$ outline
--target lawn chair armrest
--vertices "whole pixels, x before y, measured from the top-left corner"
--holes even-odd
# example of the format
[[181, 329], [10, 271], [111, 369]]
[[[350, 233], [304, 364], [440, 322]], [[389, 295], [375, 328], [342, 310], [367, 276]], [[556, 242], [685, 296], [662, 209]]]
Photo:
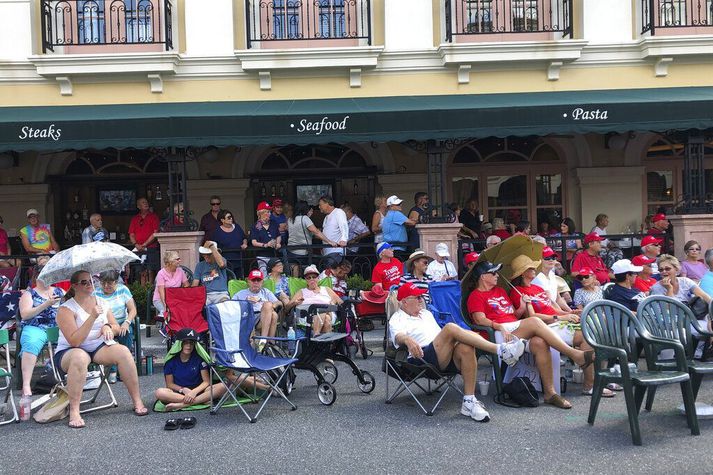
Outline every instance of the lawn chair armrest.
[[691, 319], [691, 323], [693, 328], [702, 336], [709, 337], [713, 337], [713, 332], [708, 331], [707, 329], [702, 326], [700, 321], [696, 319]]
[[469, 323], [470, 326], [473, 331], [480, 332], [485, 332], [488, 336], [488, 340], [494, 343], [495, 341], [495, 331], [492, 327], [488, 327], [480, 325]]
[[244, 353], [244, 350], [227, 350], [215, 347], [209, 347], [210, 350], [217, 352], [231, 354], [235, 354]]
[[673, 349], [674, 351], [678, 370], [686, 372], [688, 371], [688, 365], [685, 352], [683, 346], [679, 341], [659, 338], [646, 333], [645, 335], [640, 335], [640, 339], [644, 344], [649, 369], [655, 368], [657, 364], [657, 357], [658, 351], [652, 351], [655, 347], [658, 349]]
[[262, 336], [256, 335], [251, 338], [253, 339], [258, 340], [263, 340], [284, 341], [288, 341], [292, 340], [293, 341], [306, 340], [306, 337], [302, 336], [302, 337], [289, 338], [285, 337], [280, 337]]

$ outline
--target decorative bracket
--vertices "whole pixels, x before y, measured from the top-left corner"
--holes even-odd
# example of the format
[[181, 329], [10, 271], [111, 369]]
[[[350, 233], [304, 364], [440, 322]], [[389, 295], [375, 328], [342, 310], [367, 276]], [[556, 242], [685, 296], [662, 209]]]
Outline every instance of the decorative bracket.
[[673, 61], [673, 57], [661, 57], [656, 61], [654, 66], [655, 72], [655, 77], [666, 77], [668, 74], [668, 70], [670, 65]]
[[362, 84], [361, 73], [362, 72], [361, 68], [351, 68], [349, 71], [349, 80], [351, 88], [360, 88]]
[[163, 82], [160, 74], [148, 74], [147, 76], [150, 84], [150, 88], [152, 93], [163, 93]]
[[470, 79], [471, 65], [467, 64], [469, 65], [460, 65], [458, 69], [458, 84], [468, 84], [470, 83]]
[[563, 65], [563, 61], [551, 61], [547, 69], [547, 77], [548, 81], [555, 81], [559, 80], [560, 76], [560, 72]]
[[60, 89], [60, 94], [63, 96], [69, 96], [73, 95], [73, 86], [71, 81], [68, 76], [57, 76], [56, 79], [59, 85]]
[[261, 71], [257, 74], [259, 75], [260, 85], [260, 89], [264, 91], [268, 91], [271, 90], [271, 73], [268, 71]]

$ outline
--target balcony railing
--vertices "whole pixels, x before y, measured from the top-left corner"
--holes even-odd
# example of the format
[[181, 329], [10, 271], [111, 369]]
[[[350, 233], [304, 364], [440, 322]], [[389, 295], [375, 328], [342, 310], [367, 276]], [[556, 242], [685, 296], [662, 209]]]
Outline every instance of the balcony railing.
[[562, 37], [572, 37], [572, 0], [445, 0], [446, 41], [454, 42], [456, 36], [481, 35], [551, 33], [561, 33]]
[[[641, 0], [642, 22], [642, 34], [647, 33], [654, 35], [657, 29], [666, 29], [665, 34], [684, 34], [689, 33], [693, 34], [697, 33], [691, 30], [695, 28], [711, 27], [713, 31], [713, 0]], [[677, 29], [689, 29], [682, 31]]]
[[[247, 35], [247, 48], [262, 47], [274, 47], [282, 41], [302, 41], [302, 42], [330, 40], [351, 40], [353, 44], [365, 43], [371, 46], [371, 0], [246, 0]], [[314, 43], [316, 47], [324, 43]]]
[[63, 52], [83, 52], [91, 46], [120, 45], [164, 45], [166, 50], [172, 50], [172, 13], [170, 0], [41, 0], [43, 52], [54, 51], [58, 47], [64, 47]]

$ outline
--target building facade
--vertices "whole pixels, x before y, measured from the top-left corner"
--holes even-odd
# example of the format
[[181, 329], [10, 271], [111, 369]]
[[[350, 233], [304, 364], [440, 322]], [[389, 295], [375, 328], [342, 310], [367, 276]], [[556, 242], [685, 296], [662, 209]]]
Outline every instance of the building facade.
[[374, 196], [397, 194], [409, 201], [415, 192], [428, 190], [440, 203], [478, 200], [485, 219], [558, 223], [567, 215], [587, 231], [599, 212], [610, 215], [610, 233], [640, 230], [644, 217], [659, 208], [674, 209], [682, 197], [685, 178], [684, 161], [693, 136], [702, 141], [706, 192], [713, 192], [713, 155], [708, 154], [713, 94], [713, 3], [690, 0], [278, 0], [266, 3], [255, 0], [0, 0], [0, 213], [11, 236], [25, 223], [24, 209], [39, 208], [65, 245], [75, 241], [90, 212], [103, 211], [106, 226], [121, 241], [134, 210], [112, 203], [109, 198], [146, 196], [159, 213], [168, 208], [168, 154], [189, 155], [185, 168], [189, 204], [197, 217], [208, 210], [208, 197], [217, 193], [242, 223], [253, 223], [255, 203], [279, 196], [291, 202], [330, 191], [339, 202], [348, 201], [363, 218], [372, 215]]

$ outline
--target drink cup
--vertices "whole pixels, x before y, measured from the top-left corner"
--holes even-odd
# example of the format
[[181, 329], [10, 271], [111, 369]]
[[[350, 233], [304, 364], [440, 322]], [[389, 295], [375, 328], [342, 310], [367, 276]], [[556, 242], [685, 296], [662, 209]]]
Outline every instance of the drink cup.
[[487, 396], [489, 391], [490, 381], [479, 381], [478, 384], [479, 392], [481, 396]]

